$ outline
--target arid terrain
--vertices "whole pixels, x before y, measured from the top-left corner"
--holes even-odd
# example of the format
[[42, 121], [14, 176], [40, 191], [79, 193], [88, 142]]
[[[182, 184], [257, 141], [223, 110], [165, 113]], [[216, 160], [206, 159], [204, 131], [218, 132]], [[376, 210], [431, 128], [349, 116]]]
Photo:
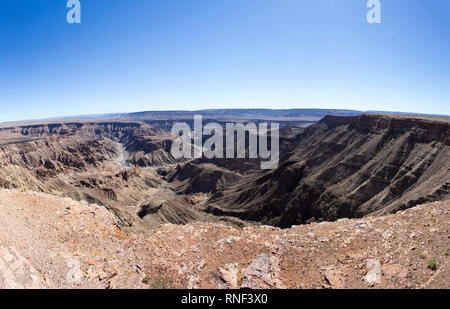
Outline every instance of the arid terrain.
[[436, 202], [423, 205], [391, 215], [352, 220], [344, 219], [331, 223], [316, 223], [284, 229], [266, 226], [252, 226], [241, 229], [214, 223], [191, 223], [187, 225], [166, 224], [159, 228], [142, 233], [127, 233], [121, 229], [116, 216], [102, 207], [41, 193], [25, 193], [14, 190], [1, 190], [0, 198], [0, 288], [250, 288], [449, 288], [449, 202]]
[[285, 114], [262, 110], [204, 112], [205, 122], [211, 120], [223, 124], [230, 121], [280, 122], [280, 162], [277, 169], [261, 171], [258, 159], [174, 159], [169, 151], [175, 138], [169, 133], [175, 121], [192, 122], [191, 114], [154, 112], [106, 116], [99, 118], [78, 118], [1, 124], [0, 130], [0, 288], [26, 287], [145, 288], [171, 287], [186, 288], [449, 288], [448, 274], [450, 174], [450, 117], [362, 114], [351, 111], [331, 111], [328, 117], [315, 110]]

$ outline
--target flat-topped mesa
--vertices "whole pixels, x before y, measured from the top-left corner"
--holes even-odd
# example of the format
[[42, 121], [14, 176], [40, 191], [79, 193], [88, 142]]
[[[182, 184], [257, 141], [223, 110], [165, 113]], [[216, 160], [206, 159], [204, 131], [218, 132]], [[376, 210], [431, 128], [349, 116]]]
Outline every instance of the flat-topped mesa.
[[20, 134], [26, 137], [60, 136], [64, 135], [87, 134], [116, 134], [123, 132], [132, 132], [144, 128], [148, 129], [146, 124], [135, 122], [88, 122], [84, 123], [80, 122], [74, 122], [66, 123], [62, 122], [60, 123], [37, 124], [6, 127], [0, 128], [0, 132], [16, 134]]
[[351, 116], [337, 116], [330, 115], [326, 116], [317, 123], [322, 124], [324, 124], [328, 126], [329, 127], [334, 127], [344, 125], [348, 125], [354, 121], [357, 117]]
[[410, 132], [413, 139], [414, 137], [414, 142], [423, 142], [438, 141], [450, 146], [450, 117], [402, 115], [364, 114], [362, 115], [349, 117], [333, 116], [325, 116], [319, 123], [324, 124], [331, 128], [339, 126], [348, 125], [348, 130], [356, 130], [361, 132], [374, 133], [378, 133], [382, 131], [388, 130], [389, 132], [402, 134]]

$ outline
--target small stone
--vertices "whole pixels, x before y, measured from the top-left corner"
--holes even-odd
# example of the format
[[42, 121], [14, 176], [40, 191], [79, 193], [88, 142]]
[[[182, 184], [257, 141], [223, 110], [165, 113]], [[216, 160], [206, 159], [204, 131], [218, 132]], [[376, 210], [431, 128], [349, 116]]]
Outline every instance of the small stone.
[[404, 269], [396, 276], [400, 279], [406, 279], [408, 277], [409, 273], [410, 272], [406, 269]]
[[225, 289], [235, 289], [239, 288], [239, 273], [238, 264], [234, 263], [229, 263], [221, 267], [219, 267], [215, 273], [212, 275], [215, 277], [217, 286], [220, 288]]
[[384, 275], [385, 274], [387, 276], [395, 276], [402, 272], [405, 269], [399, 264], [385, 264], [387, 265], [383, 265], [381, 269], [382, 269]]
[[325, 279], [329, 284], [332, 288], [341, 289], [345, 288], [345, 278], [339, 270], [332, 267], [330, 267], [325, 271], [324, 276], [325, 274]]
[[13, 261], [14, 260], [14, 256], [12, 256], [12, 255], [8, 253], [4, 255], [3, 258], [7, 263], [9, 263]]
[[365, 277], [366, 282], [370, 284], [371, 285], [376, 284], [381, 282], [381, 272], [382, 274], [381, 268], [381, 264], [378, 260], [374, 259], [370, 259], [372, 260], [367, 261], [366, 267], [368, 271]]

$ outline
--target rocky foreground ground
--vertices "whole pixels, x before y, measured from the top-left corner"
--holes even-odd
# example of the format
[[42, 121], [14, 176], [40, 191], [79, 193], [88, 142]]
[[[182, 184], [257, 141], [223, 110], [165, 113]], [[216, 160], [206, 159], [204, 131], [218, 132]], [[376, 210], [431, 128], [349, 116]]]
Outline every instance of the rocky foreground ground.
[[448, 262], [450, 215], [450, 201], [430, 203], [392, 215], [354, 220], [343, 219], [333, 223], [317, 223], [284, 229], [263, 226], [247, 227], [240, 229], [218, 224], [165, 225], [155, 230], [140, 234], [129, 234], [121, 230], [116, 217], [103, 207], [38, 193], [3, 190], [0, 194], [0, 288], [245, 288], [450, 288], [450, 271]]

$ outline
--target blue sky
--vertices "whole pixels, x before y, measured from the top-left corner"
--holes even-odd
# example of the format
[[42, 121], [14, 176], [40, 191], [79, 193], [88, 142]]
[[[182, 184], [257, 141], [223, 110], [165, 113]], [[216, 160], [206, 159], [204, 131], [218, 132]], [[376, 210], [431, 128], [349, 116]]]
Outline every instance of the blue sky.
[[450, 0], [382, 0], [382, 24], [367, 24], [366, 0], [95, 0], [80, 0], [82, 7], [82, 23], [78, 25], [66, 23], [66, 0], [1, 0], [0, 8], [0, 121], [7, 121], [71, 115], [158, 110], [221, 108], [337, 108], [450, 114]]

